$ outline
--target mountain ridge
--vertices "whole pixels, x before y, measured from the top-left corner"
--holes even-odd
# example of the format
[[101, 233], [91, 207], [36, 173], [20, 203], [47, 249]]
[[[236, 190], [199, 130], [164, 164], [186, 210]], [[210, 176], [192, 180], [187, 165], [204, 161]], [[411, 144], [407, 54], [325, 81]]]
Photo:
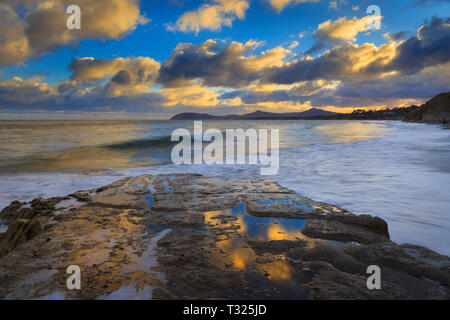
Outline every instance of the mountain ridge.
[[207, 113], [197, 113], [193, 112], [181, 113], [174, 116], [169, 120], [239, 120], [244, 119], [248, 120], [257, 119], [272, 119], [295, 118], [300, 118], [319, 117], [337, 115], [337, 113], [316, 108], [312, 108], [302, 112], [276, 113], [262, 111], [258, 110], [254, 112], [242, 115], [232, 114], [221, 116], [212, 115]]

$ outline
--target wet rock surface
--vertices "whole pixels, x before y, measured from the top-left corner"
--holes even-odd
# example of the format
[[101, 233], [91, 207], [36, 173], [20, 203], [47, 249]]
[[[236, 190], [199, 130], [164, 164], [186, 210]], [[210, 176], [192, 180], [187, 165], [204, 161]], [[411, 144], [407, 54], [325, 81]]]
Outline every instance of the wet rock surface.
[[[398, 245], [389, 240], [388, 226], [382, 219], [365, 215], [357, 216], [341, 208], [311, 200], [268, 180], [232, 179], [211, 178], [195, 174], [146, 175], [135, 178], [126, 178], [99, 189], [80, 191], [64, 198], [36, 199], [29, 203], [14, 202], [0, 213], [0, 220], [8, 225], [7, 231], [0, 234], [0, 299], [449, 299], [450, 259], [425, 248], [412, 245]], [[81, 268], [81, 290], [69, 290], [66, 285], [67, 269], [72, 264]], [[378, 265], [381, 270], [381, 290], [368, 290], [366, 283], [369, 276], [366, 272], [369, 265]]]

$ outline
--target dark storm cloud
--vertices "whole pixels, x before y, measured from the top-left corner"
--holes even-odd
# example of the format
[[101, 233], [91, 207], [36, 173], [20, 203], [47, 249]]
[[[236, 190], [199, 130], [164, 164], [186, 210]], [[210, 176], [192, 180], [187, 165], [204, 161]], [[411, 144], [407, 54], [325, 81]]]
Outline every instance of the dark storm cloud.
[[402, 39], [409, 33], [405, 31], [399, 31], [401, 32], [394, 33], [391, 35], [390, 36], [391, 39], [397, 41]]
[[124, 85], [128, 85], [132, 83], [132, 79], [130, 74], [129, 72], [125, 70], [122, 70], [118, 72], [111, 80], [113, 82]]
[[418, 31], [417, 36], [410, 38], [401, 44], [398, 48], [396, 57], [393, 60], [386, 68], [386, 69], [394, 71], [399, 71], [403, 73], [416, 73], [426, 67], [446, 63], [450, 61], [450, 18], [442, 19], [435, 17], [433, 17], [429, 23], [425, 25]]
[[175, 87], [182, 86], [196, 79], [201, 79], [204, 85], [213, 87], [222, 86], [235, 88], [245, 86], [259, 78], [259, 70], [250, 68], [244, 62], [243, 55], [251, 49], [250, 45], [233, 42], [222, 48], [218, 45], [217, 41], [209, 40], [199, 45], [187, 44], [182, 44], [177, 47], [167, 61], [164, 62], [161, 66], [159, 78], [160, 83], [168, 87]]
[[309, 81], [321, 79], [340, 79], [357, 75], [350, 72], [352, 66], [354, 62], [353, 57], [358, 54], [358, 49], [352, 44], [348, 44], [337, 47], [314, 59], [304, 59], [288, 65], [277, 68], [274, 68], [268, 72], [266, 82], [270, 83], [287, 84], [291, 84], [303, 81]]
[[138, 84], [153, 84], [158, 76], [160, 64], [153, 59], [148, 57], [125, 58], [103, 59], [96, 59], [89, 57], [84, 58], [77, 58], [73, 59], [68, 68], [72, 73], [71, 80], [80, 81], [89, 81], [108, 78], [112, 76], [111, 81], [117, 84], [125, 85]]

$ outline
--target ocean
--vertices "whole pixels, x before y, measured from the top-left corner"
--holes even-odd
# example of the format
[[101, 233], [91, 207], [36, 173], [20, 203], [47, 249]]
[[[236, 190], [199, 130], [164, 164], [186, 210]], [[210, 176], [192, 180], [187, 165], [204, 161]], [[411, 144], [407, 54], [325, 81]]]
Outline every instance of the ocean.
[[[271, 176], [263, 176], [312, 199], [340, 206], [356, 214], [367, 214], [379, 216], [388, 222], [391, 239], [398, 243], [410, 243], [424, 246], [450, 256], [450, 130], [445, 130], [438, 125], [404, 123], [396, 121], [274, 120], [240, 120], [236, 121], [203, 121], [203, 129], [216, 128], [220, 130], [241, 128], [278, 129], [280, 133], [280, 168], [278, 174]], [[12, 200], [28, 201], [36, 197], [63, 196], [78, 190], [95, 188], [119, 179], [124, 176], [182, 172], [195, 172], [207, 175], [238, 178], [243, 177], [261, 178], [259, 167], [254, 165], [185, 165], [177, 166], [172, 163], [170, 155], [174, 143], [170, 141], [171, 132], [178, 128], [185, 128], [193, 132], [193, 121], [0, 121], [0, 208], [7, 206]]]

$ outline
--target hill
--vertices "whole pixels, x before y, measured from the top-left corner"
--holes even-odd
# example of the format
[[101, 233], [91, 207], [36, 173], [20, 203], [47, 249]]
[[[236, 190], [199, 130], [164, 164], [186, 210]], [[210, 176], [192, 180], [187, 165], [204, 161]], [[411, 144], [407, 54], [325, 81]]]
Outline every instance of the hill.
[[407, 115], [404, 120], [406, 122], [442, 122], [443, 120], [450, 121], [450, 92], [445, 92], [447, 93], [442, 93], [434, 97], [416, 110]]
[[337, 115], [337, 113], [323, 110], [316, 108], [312, 108], [308, 110], [303, 112], [283, 113], [275, 113], [260, 111], [256, 111], [248, 114], [240, 115], [235, 114], [223, 116], [216, 116], [205, 113], [182, 113], [178, 114], [171, 118], [171, 120], [237, 120], [246, 119], [250, 120], [255, 119], [281, 119], [300, 118], [323, 117]]
[[224, 116], [216, 116], [205, 113], [183, 113], [175, 115], [171, 120], [239, 120], [244, 119], [251, 120], [272, 119], [276, 120], [283, 119], [312, 119], [335, 120], [402, 120], [406, 122], [441, 122], [445, 119], [447, 123], [450, 121], [450, 91], [436, 96], [424, 104], [420, 106], [399, 107], [390, 109], [389, 108], [376, 110], [365, 110], [361, 109], [355, 110], [351, 113], [338, 113], [327, 111], [317, 108], [312, 108], [303, 112], [277, 113], [258, 111], [242, 115], [233, 114]]

